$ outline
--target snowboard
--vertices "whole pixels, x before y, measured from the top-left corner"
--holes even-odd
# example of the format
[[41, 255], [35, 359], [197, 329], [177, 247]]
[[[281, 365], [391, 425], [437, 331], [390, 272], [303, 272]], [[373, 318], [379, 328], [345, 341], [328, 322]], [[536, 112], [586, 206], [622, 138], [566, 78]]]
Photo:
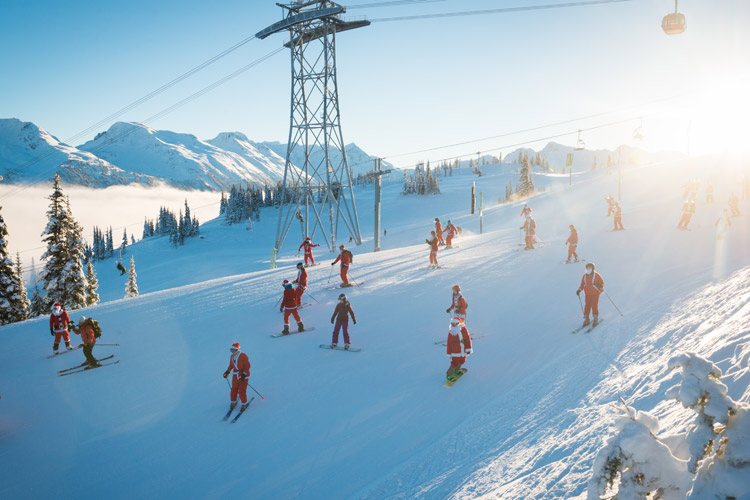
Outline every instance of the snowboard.
[[320, 344], [320, 348], [331, 350], [349, 351], [352, 352], [360, 352], [362, 349], [359, 347], [352, 346], [348, 349], [346, 349], [341, 345], [337, 345], [337, 347], [333, 348], [331, 348], [330, 344]]
[[448, 379], [443, 385], [445, 387], [451, 387], [468, 371], [466, 368], [462, 368], [458, 371], [452, 376], [453, 380]]
[[281, 337], [285, 337], [296, 334], [315, 330], [315, 327], [304, 327], [306, 328], [302, 331], [298, 331], [300, 330], [294, 331], [290, 330], [289, 334], [284, 334], [280, 333], [272, 334], [271, 337], [277, 338]]
[[361, 286], [365, 282], [360, 282], [354, 283], [356, 282], [351, 282], [347, 285], [341, 285], [331, 288], [327, 289], [329, 290], [333, 290], [342, 289], [348, 288]]

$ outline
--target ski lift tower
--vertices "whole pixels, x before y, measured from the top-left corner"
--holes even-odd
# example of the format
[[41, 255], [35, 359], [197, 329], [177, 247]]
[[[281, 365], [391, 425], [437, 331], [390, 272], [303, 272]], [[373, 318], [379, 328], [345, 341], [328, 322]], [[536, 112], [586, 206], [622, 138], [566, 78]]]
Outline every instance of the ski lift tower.
[[[312, 238], [319, 228], [331, 252], [335, 250], [339, 221], [343, 222], [356, 245], [361, 244], [361, 237], [349, 168], [341, 130], [337, 80], [335, 43], [336, 33], [370, 25], [367, 20], [343, 21], [340, 16], [346, 11], [345, 7], [328, 0], [299, 0], [286, 4], [276, 3], [285, 11], [284, 18], [254, 35], [261, 40], [277, 32], [288, 31], [291, 39], [284, 45], [291, 50], [291, 104], [289, 136], [274, 254], [278, 253], [290, 228], [298, 214], [303, 217], [303, 232]], [[295, 167], [292, 158], [300, 158]]]

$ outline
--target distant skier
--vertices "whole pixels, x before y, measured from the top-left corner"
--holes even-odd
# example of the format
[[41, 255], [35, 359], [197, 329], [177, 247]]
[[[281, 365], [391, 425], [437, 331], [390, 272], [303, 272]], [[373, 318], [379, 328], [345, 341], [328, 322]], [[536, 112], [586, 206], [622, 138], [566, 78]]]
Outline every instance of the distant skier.
[[570, 231], [569, 237], [566, 241], [568, 248], [567, 262], [571, 262], [571, 257], [575, 259], [575, 262], [578, 262], [578, 256], [576, 252], [578, 241], [578, 235], [575, 227], [572, 223], [569, 227]]
[[340, 253], [331, 265], [335, 265], [336, 263], [340, 261], [340, 275], [342, 282], [340, 286], [343, 287], [347, 287], [352, 286], [348, 280], [348, 272], [350, 265], [352, 262], [353, 256], [351, 252], [345, 248], [345, 247], [342, 243], [339, 247]]
[[611, 194], [605, 198], [605, 200], [608, 204], [608, 211], [607, 215], [608, 217], [612, 215], [614, 213], [615, 209], [615, 200], [614, 198]]
[[711, 182], [707, 182], [705, 190], [706, 192], [706, 203], [713, 203], [715, 202], [713, 184], [712, 186]]
[[91, 322], [85, 317], [81, 317], [78, 322], [78, 326], [71, 328], [73, 332], [81, 336], [81, 339], [84, 345], [82, 350], [87, 361], [90, 366], [98, 366], [98, 360], [93, 355], [93, 349], [96, 343], [96, 338], [95, 331]]
[[614, 207], [614, 226], [613, 230], [624, 230], [622, 223], [622, 211], [621, 207], [619, 203], [615, 202]]
[[307, 284], [308, 274], [302, 262], [299, 262], [297, 265], [298, 273], [297, 278], [292, 282], [298, 286], [295, 291], [297, 308], [301, 306], [301, 298], [306, 290]]
[[355, 315], [346, 295], [342, 293], [338, 297], [338, 302], [331, 318], [331, 323], [333, 324], [335, 318], [335, 326], [332, 335], [332, 342], [330, 347], [333, 349], [337, 346], [339, 334], [339, 330], [343, 329], [343, 334], [345, 345], [344, 349], [349, 350], [351, 343], [348, 331], [350, 315], [355, 325], [357, 323]]
[[679, 222], [677, 227], [678, 229], [687, 230], [690, 221], [693, 214], [695, 213], [696, 207], [695, 201], [693, 196], [685, 201], [682, 207], [682, 216]]
[[[312, 244], [310, 237], [306, 237], [305, 239], [299, 247], [297, 252], [304, 247], [304, 256], [305, 266], [311, 265], [315, 266], [315, 262], [312, 253], [312, 248], [320, 246], [319, 244]], [[310, 264], [308, 263], [308, 259], [312, 263]]]
[[446, 309], [446, 312], [449, 313], [453, 312], [453, 317], [459, 318], [460, 322], [465, 324], [466, 318], [466, 310], [468, 306], [467, 302], [463, 296], [461, 292], [460, 286], [457, 284], [452, 287], [452, 292], [451, 303], [450, 307]]
[[462, 373], [461, 368], [466, 361], [466, 357], [472, 353], [472, 341], [468, 330], [458, 317], [453, 317], [450, 321], [450, 326], [446, 343], [447, 349], [447, 354], [451, 361], [450, 365], [446, 373], [446, 378], [451, 381], [455, 380], [455, 375]]
[[284, 312], [284, 326], [281, 333], [287, 335], [290, 333], [289, 328], [289, 316], [292, 315], [297, 322], [299, 332], [304, 331], [304, 327], [297, 309], [297, 300], [296, 293], [293, 289], [292, 284], [288, 282], [283, 283], [284, 290], [280, 310]]
[[248, 356], [240, 351], [240, 343], [235, 341], [230, 348], [231, 353], [228, 368], [223, 374], [223, 378], [228, 378], [231, 372], [232, 378], [230, 393], [230, 414], [237, 404], [238, 395], [242, 403], [241, 411], [243, 411], [248, 407], [247, 394], [248, 380], [251, 367]]
[[729, 196], [728, 203], [731, 210], [731, 216], [740, 216], [742, 215], [739, 210], [738, 205], [739, 200], [737, 195], [732, 191]]
[[599, 297], [604, 291], [604, 282], [600, 274], [596, 272], [594, 263], [586, 263], [586, 273], [582, 276], [581, 283], [576, 293], [579, 297], [582, 290], [584, 291], [585, 297], [584, 318], [583, 327], [590, 325], [589, 314], [593, 312], [593, 326], [598, 325], [598, 317], [599, 313], [598, 308]]
[[456, 227], [452, 224], [450, 220], [448, 220], [445, 229], [446, 236], [445, 241], [447, 249], [452, 248], [452, 240], [457, 232]]
[[748, 176], [744, 174], [741, 182], [742, 192], [742, 200], [745, 200], [750, 199], [750, 178], [746, 177]]
[[431, 235], [432, 239], [425, 239], [426, 243], [431, 246], [429, 259], [430, 261], [429, 268], [435, 268], [439, 267], [437, 257], [439, 245], [438, 239], [435, 231], [431, 231]]
[[534, 249], [533, 243], [536, 232], [536, 223], [533, 217], [528, 216], [524, 223], [524, 225], [519, 228], [525, 230], [525, 250]]
[[66, 349], [71, 350], [70, 337], [68, 329], [72, 324], [66, 311], [63, 310], [61, 305], [59, 302], [54, 304], [50, 317], [49, 324], [51, 335], [54, 337], [53, 350], [57, 354], [61, 337], [65, 341]]
[[531, 216], [532, 210], [528, 205], [527, 203], [524, 203], [524, 206], [521, 212], [520, 216], [527, 218]]
[[438, 217], [434, 219], [435, 225], [435, 233], [438, 239], [439, 245], [441, 246], [445, 244], [442, 234], [443, 232], [442, 226], [440, 221]]
[[723, 240], [726, 233], [728, 229], [731, 225], [730, 216], [727, 208], [724, 208], [722, 213], [715, 223], [715, 227], [717, 228], [717, 240]]

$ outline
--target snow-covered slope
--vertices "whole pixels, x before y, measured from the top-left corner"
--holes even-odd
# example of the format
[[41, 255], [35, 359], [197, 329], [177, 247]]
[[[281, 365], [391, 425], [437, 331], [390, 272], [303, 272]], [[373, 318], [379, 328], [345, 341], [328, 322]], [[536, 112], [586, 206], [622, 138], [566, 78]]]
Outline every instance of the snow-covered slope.
[[[147, 240], [133, 246], [141, 297], [123, 300], [125, 280], [111, 265], [98, 266], [100, 293], [106, 302], [71, 314], [97, 317], [104, 329], [103, 337], [94, 352], [99, 356], [115, 354], [119, 364], [64, 378], [55, 372], [81, 362], [80, 351], [46, 360], [51, 346], [46, 317], [0, 328], [0, 460], [14, 467], [0, 467], [0, 498], [226, 498], [483, 498], [528, 499], [585, 498], [594, 456], [611, 432], [618, 394], [638, 410], [654, 410], [674, 435], [685, 431], [684, 410], [662, 400], [663, 391], [674, 383], [665, 360], [685, 349], [714, 360], [728, 375], [729, 394], [737, 401], [750, 402], [747, 367], [750, 312], [750, 231], [746, 216], [735, 218], [725, 239], [716, 240], [714, 224], [730, 190], [736, 190], [739, 173], [730, 169], [699, 170], [684, 164], [624, 168], [622, 198], [625, 231], [612, 232], [603, 197], [617, 190], [617, 176], [605, 171], [577, 174], [569, 188], [569, 177], [535, 174], [535, 186], [546, 189], [530, 201], [543, 245], [531, 252], [518, 247], [521, 203], [495, 205], [512, 173], [506, 168], [483, 167], [482, 178], [460, 169], [441, 181], [441, 196], [401, 196], [399, 182], [383, 186], [382, 252], [371, 253], [371, 239], [355, 250], [351, 276], [364, 285], [346, 290], [358, 318], [350, 333], [361, 353], [320, 350], [319, 344], [330, 342], [330, 318], [339, 290], [330, 290], [332, 253], [316, 252], [321, 266], [310, 268], [309, 307], [301, 311], [303, 321], [317, 330], [276, 340], [269, 335], [282, 327], [277, 304], [283, 278], [294, 279], [297, 242], [290, 238], [280, 254], [278, 270], [267, 269], [276, 224], [275, 209], [266, 210], [252, 231], [211, 221], [202, 226], [202, 237], [174, 250], [165, 239]], [[476, 339], [466, 375], [452, 389], [441, 386], [449, 360], [438, 342], [446, 337], [451, 285], [459, 283], [469, 304], [467, 326]], [[584, 263], [565, 265], [568, 224], [579, 227], [579, 256], [596, 264], [608, 291], [600, 303], [604, 323], [588, 335], [569, 333], [582, 319], [576, 292]], [[230, 392], [220, 374], [227, 368], [229, 344], [239, 341], [252, 362], [250, 385], [261, 393], [236, 425], [221, 422]], [[696, 176], [712, 180], [718, 204], [699, 203], [689, 231], [677, 231], [684, 180]], [[427, 270], [428, 248], [424, 243], [435, 216], [464, 228], [456, 249], [438, 253], [443, 269]], [[363, 233], [371, 235], [373, 194], [370, 187], [356, 191]], [[468, 205], [472, 181], [484, 196], [483, 235]]]
[[146, 185], [157, 185], [157, 179], [148, 175], [126, 171], [94, 155], [63, 143], [43, 129], [32, 123], [13, 119], [0, 119], [0, 173], [6, 183], [33, 182], [43, 180], [51, 180], [57, 172], [65, 183], [99, 188], [115, 185], [124, 185], [134, 183]]

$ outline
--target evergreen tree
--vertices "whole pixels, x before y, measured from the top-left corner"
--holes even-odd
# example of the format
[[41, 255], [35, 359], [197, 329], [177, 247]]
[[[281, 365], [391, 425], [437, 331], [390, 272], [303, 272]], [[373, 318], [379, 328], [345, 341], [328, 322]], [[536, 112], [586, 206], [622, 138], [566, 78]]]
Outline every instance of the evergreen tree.
[[67, 308], [72, 310], [84, 307], [86, 307], [86, 290], [87, 286], [83, 263], [85, 259], [84, 252], [85, 243], [82, 236], [83, 230], [79, 223], [73, 218], [69, 203], [69, 199], [66, 196], [65, 206], [67, 224], [66, 239], [67, 256], [63, 277], [64, 282]]
[[65, 307], [67, 298], [63, 276], [63, 271], [67, 261], [68, 250], [67, 245], [67, 214], [65, 208], [65, 198], [61, 188], [59, 175], [55, 173], [53, 188], [53, 193], [49, 196], [50, 204], [47, 212], [48, 222], [45, 230], [42, 234], [42, 241], [48, 245], [41, 259], [45, 262], [44, 268], [41, 272], [42, 289], [46, 292], [44, 296], [44, 311], [50, 311], [52, 303], [59, 302]]
[[49, 314], [50, 310], [47, 306], [44, 300], [39, 291], [38, 284], [34, 284], [30, 307], [28, 313], [28, 317], [31, 318], [37, 317], [43, 315]]
[[121, 243], [119, 249], [120, 253], [120, 257], [126, 253], [126, 249], [128, 245], [128, 239], [126, 229], [123, 230], [123, 235]]
[[129, 272], [129, 278], [125, 288], [125, 298], [135, 297], [139, 295], [136, 279], [137, 274], [136, 273], [134, 261], [134, 256], [131, 255], [131, 258]]
[[19, 282], [19, 294], [21, 298], [22, 303], [23, 315], [23, 320], [27, 319], [30, 303], [25, 286], [25, 282], [23, 278], [23, 269], [20, 256], [20, 252], [17, 252], [16, 259], [16, 274], [18, 278]]
[[534, 191], [534, 187], [532, 175], [532, 169], [527, 154], [524, 154], [519, 176], [519, 182], [517, 186], [517, 193], [521, 196], [526, 196], [531, 195]]
[[27, 311], [27, 299], [24, 292], [21, 296], [22, 282], [22, 277], [18, 275], [14, 262], [9, 256], [7, 252], [7, 229], [2, 215], [0, 213], [0, 325], [8, 324], [26, 319]]
[[86, 267], [86, 279], [87, 283], [86, 292], [86, 305], [89, 306], [97, 304], [100, 300], [97, 292], [98, 286], [98, 282], [94, 268], [91, 260], [88, 260]]

